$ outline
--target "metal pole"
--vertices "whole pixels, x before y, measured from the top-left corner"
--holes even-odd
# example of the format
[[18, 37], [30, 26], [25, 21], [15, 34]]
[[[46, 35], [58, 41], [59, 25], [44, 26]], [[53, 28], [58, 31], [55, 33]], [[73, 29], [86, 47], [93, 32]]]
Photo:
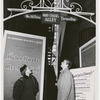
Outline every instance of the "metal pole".
[[[54, 41], [52, 53], [55, 55], [55, 61], [53, 63], [54, 68], [56, 76], [57, 79], [58, 77], [58, 50], [59, 36], [59, 25], [55, 24], [54, 25]], [[55, 0], [54, 1], [54, 7], [57, 7], [58, 6], [57, 3], [59, 1]]]

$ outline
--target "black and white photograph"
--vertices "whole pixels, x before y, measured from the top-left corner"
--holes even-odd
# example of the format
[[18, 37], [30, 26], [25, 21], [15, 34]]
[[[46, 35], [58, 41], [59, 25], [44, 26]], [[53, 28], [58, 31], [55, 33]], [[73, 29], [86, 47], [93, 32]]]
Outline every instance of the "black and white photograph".
[[97, 56], [97, 25], [96, 21], [97, 21], [96, 5], [97, 1], [95, 0], [2, 0], [3, 4], [3, 17], [2, 40], [3, 44], [2, 49], [2, 100], [98, 100], [97, 97]]

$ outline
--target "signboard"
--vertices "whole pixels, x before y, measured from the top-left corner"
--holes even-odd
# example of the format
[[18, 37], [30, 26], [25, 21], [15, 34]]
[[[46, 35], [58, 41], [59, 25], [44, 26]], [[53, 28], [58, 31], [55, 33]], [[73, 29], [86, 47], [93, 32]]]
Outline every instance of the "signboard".
[[33, 19], [34, 20], [35, 19], [43, 21], [41, 22], [44, 23], [57, 24], [61, 23], [60, 22], [60, 21], [64, 21], [71, 22], [69, 21], [75, 22], [79, 19], [77, 17], [66, 14], [62, 14], [55, 12], [42, 12], [42, 16], [41, 14], [32, 13], [34, 14], [30, 13], [32, 14], [25, 14], [24, 17], [28, 19]]
[[27, 34], [18, 32], [8, 31], [6, 29], [5, 34], [5, 44], [4, 61], [4, 100], [13, 100], [12, 96], [13, 86], [16, 80], [20, 78], [21, 76], [22, 78], [20, 71], [19, 72], [20, 67], [24, 65], [25, 64], [30, 67], [33, 71], [33, 74], [36, 78], [39, 84], [39, 93], [38, 93], [36, 98], [38, 99], [36, 100], [42, 100], [43, 98], [43, 87], [44, 73], [44, 69], [45, 53], [45, 37], [43, 37], [32, 35]]
[[74, 22], [78, 20], [77, 18], [69, 16], [61, 16], [61, 21], [73, 21]]
[[24, 17], [30, 19], [36, 19], [41, 20], [41, 15], [39, 14], [25, 14]]
[[61, 21], [74, 22], [78, 21], [78, 18], [75, 16], [69, 14], [63, 13], [61, 13], [60, 16]]
[[94, 67], [80, 68], [76, 69], [72, 69], [71, 71], [74, 77], [75, 85], [75, 89], [76, 99], [74, 100], [95, 100], [95, 67], [93, 66]]
[[48, 23], [55, 24], [59, 24], [60, 22], [60, 13], [54, 12], [43, 12], [42, 15], [42, 23]]
[[91, 66], [95, 66], [96, 62], [96, 57], [95, 59], [96, 55], [95, 56], [96, 48], [96, 38], [95, 37], [89, 41], [85, 44], [83, 45], [79, 48], [80, 62], [80, 67], [84, 67], [89, 66], [87, 67]]

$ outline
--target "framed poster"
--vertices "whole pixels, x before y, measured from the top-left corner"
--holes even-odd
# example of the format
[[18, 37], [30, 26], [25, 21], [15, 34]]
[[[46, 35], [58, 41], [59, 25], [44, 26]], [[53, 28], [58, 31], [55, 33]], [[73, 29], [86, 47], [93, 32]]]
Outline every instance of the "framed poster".
[[13, 86], [16, 80], [20, 78], [21, 76], [21, 74], [19, 70], [21, 66], [22, 67], [25, 64], [30, 67], [33, 71], [33, 74], [36, 78], [39, 84], [39, 91], [36, 97], [37, 100], [43, 100], [43, 94], [44, 74], [45, 58], [45, 44], [46, 40], [45, 37], [38, 36], [34, 35], [31, 35], [23, 33], [11, 31], [5, 30], [4, 37], [5, 46], [4, 53], [4, 63], [3, 61], [4, 67], [3, 65], [4, 73], [4, 100], [13, 100], [12, 95], [13, 90]]
[[91, 67], [80, 68], [74, 69], [71, 70], [72, 73], [74, 78], [75, 88], [75, 100], [95, 100], [96, 96], [95, 98], [95, 90], [96, 92], [95, 84], [96, 80], [95, 77], [96, 79], [95, 74], [95, 66], [91, 66]]
[[80, 67], [86, 67], [95, 66], [96, 64], [96, 38], [95, 37], [83, 45], [79, 48], [79, 53], [80, 63]]

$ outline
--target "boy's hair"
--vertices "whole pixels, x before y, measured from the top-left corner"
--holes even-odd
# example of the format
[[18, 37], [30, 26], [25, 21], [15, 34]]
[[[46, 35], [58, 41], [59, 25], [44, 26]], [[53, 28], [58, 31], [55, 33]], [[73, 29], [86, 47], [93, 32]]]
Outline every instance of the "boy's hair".
[[21, 74], [24, 76], [25, 74], [26, 69], [27, 65], [23, 65], [20, 69]]

